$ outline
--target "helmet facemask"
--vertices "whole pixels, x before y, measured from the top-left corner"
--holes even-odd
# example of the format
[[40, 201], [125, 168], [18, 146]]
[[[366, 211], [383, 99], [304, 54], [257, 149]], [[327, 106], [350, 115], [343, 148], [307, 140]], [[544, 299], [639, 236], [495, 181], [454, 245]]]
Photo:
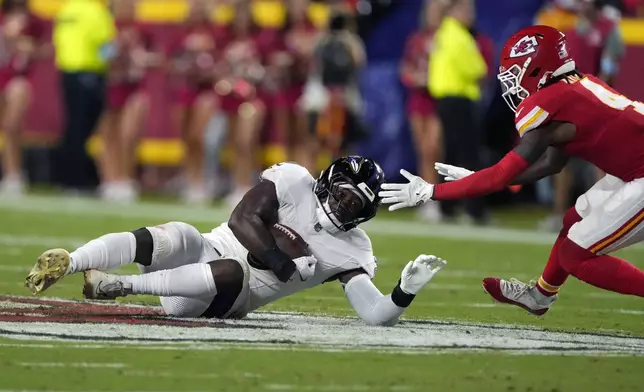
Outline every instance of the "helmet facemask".
[[528, 90], [521, 86], [521, 82], [532, 59], [528, 58], [524, 64], [523, 68], [516, 64], [498, 74], [497, 77], [501, 84], [503, 98], [511, 109], [515, 112], [522, 101], [527, 98], [530, 94]]
[[347, 231], [372, 218], [376, 214], [364, 215], [369, 204], [363, 192], [348, 178], [340, 173], [332, 175], [327, 189], [316, 189], [318, 205], [317, 215], [321, 225], [328, 231]]

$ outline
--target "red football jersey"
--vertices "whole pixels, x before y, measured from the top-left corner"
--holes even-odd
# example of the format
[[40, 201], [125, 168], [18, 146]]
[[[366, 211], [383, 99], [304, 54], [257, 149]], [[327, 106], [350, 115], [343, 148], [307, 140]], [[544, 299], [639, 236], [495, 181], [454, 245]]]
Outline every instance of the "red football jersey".
[[515, 119], [516, 127], [520, 136], [550, 121], [568, 122], [576, 125], [576, 133], [574, 139], [570, 142], [556, 147], [568, 154], [589, 161], [605, 172], [626, 181], [644, 177], [644, 103], [632, 101], [614, 90], [594, 76], [586, 76], [581, 81], [572, 84], [557, 83], [540, 90], [526, 98], [518, 107]]

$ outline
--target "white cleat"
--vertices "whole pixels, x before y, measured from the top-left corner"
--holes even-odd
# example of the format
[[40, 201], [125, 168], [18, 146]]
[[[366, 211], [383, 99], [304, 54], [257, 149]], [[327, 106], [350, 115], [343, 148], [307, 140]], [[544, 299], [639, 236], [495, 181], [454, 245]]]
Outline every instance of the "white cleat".
[[546, 313], [550, 308], [557, 298], [557, 295], [549, 297], [542, 294], [538, 291], [534, 285], [529, 285], [515, 279], [505, 280], [497, 278], [485, 278], [483, 281], [483, 289], [497, 301], [503, 303], [511, 304], [523, 308], [533, 315], [540, 316]]
[[65, 276], [69, 267], [70, 261], [70, 253], [64, 249], [52, 249], [43, 253], [38, 259], [36, 264], [30, 272], [25, 281], [25, 286], [30, 289], [33, 295], [39, 294]]
[[107, 300], [111, 300], [132, 294], [132, 288], [131, 284], [122, 282], [117, 275], [112, 275], [96, 270], [88, 270], [84, 272], [84, 281], [83, 294], [86, 299]]

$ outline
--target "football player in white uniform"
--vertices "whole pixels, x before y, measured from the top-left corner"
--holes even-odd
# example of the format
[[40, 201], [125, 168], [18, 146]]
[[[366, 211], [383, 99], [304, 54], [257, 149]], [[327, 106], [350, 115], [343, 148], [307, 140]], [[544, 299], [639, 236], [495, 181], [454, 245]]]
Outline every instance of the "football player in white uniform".
[[[337, 279], [343, 287], [348, 300], [361, 319], [371, 325], [394, 325], [416, 295], [446, 263], [436, 256], [420, 255], [404, 267], [400, 280], [390, 295], [384, 295], [371, 283], [377, 269], [370, 238], [358, 225], [375, 217], [380, 200], [378, 193], [385, 180], [384, 174], [378, 164], [370, 159], [358, 156], [349, 156], [336, 160], [315, 180], [304, 167], [291, 163], [277, 164], [262, 172], [260, 183], [250, 190], [232, 213], [229, 221], [203, 235], [187, 223], [173, 222], [123, 233], [107, 234], [84, 245], [70, 253], [62, 249], [53, 249], [43, 253], [27, 278], [26, 285], [36, 295], [67, 275], [85, 271], [84, 295], [91, 299], [111, 299], [132, 294], [160, 295], [163, 310], [169, 315], [184, 317], [241, 318], [249, 312], [283, 297]], [[292, 259], [278, 247], [269, 229], [276, 222], [295, 230], [308, 245], [312, 255]], [[116, 275], [103, 273], [129, 263], [138, 263], [142, 275]]]

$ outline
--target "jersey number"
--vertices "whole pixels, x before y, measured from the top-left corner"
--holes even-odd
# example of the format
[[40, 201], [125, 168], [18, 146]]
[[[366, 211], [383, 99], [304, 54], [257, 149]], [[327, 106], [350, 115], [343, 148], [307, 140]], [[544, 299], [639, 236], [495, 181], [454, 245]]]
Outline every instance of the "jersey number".
[[640, 114], [644, 115], [644, 103], [636, 101], [633, 101], [622, 95], [617, 94], [609, 90], [603, 86], [592, 81], [586, 78], [580, 81], [581, 85], [588, 90], [604, 104], [612, 108], [619, 110], [624, 110], [630, 106], [632, 106], [634, 110]]

